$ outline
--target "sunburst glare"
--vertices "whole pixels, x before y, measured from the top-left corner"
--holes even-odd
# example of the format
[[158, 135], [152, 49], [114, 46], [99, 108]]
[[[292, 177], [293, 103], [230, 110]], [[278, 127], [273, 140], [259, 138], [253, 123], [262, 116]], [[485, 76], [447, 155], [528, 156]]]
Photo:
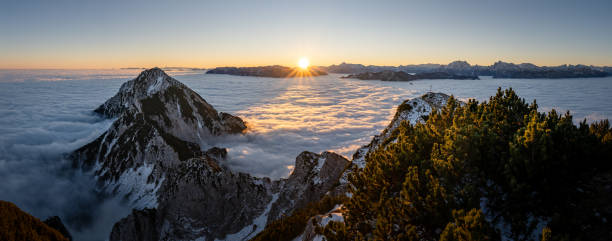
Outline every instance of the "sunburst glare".
[[309, 67], [310, 63], [308, 59], [309, 58], [303, 57], [298, 61], [298, 66], [303, 69], [305, 70]]

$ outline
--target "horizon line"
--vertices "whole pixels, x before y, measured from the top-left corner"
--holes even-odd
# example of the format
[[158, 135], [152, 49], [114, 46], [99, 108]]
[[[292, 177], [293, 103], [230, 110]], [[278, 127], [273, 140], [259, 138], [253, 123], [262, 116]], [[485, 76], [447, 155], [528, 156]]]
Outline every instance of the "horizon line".
[[[0, 70], [109, 70], [120, 69], [124, 70], [133, 69], [148, 69], [157, 67], [162, 69], [167, 68], [180, 68], [203, 69], [210, 69], [224, 67], [236, 67], [240, 68], [245, 67], [257, 67], [274, 66], [297, 67], [296, 65], [268, 64], [266, 65], [220, 65], [212, 67], [186, 66], [165, 66], [161, 67], [158, 65], [143, 67], [142, 66], [136, 67], [132, 66], [126, 67], [73, 67], [75, 68], [67, 67], [36, 67], [32, 68], [24, 67], [0, 67]], [[510, 63], [518, 65], [521, 64], [533, 64], [539, 67], [556, 67], [565, 65], [570, 66], [582, 65], [592, 67], [612, 67], [612, 64], [602, 64], [598, 65], [590, 64], [571, 64], [541, 65], [530, 62], [508, 62], [501, 60], [494, 61], [493, 63], [487, 65], [473, 64], [466, 60], [455, 60], [446, 64], [429, 62], [415, 64], [415, 63], [391, 65], [385, 64], [378, 65], [376, 64], [371, 64], [355, 63], [347, 61], [341, 61], [343, 62], [327, 65], [312, 65], [312, 67], [327, 67], [332, 65], [349, 64], [368, 66], [383, 66], [394, 67], [416, 65], [442, 65], [442, 66], [450, 64], [454, 62], [465, 62], [472, 66], [491, 66], [498, 62]]]

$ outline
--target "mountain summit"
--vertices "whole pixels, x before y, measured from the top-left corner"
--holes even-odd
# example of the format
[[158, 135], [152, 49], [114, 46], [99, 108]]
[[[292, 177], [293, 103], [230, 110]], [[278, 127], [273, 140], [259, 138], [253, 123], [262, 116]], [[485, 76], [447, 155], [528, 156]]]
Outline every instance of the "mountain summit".
[[167, 74], [159, 68], [153, 68], [142, 72], [138, 77], [123, 84], [118, 93], [94, 111], [108, 118], [117, 118], [110, 128], [97, 139], [73, 152], [70, 156], [75, 166], [81, 166], [87, 169], [93, 168], [102, 188], [118, 194], [129, 196], [136, 207], [149, 207], [157, 205], [155, 193], [164, 177], [164, 173], [184, 160], [203, 155], [199, 145], [216, 136], [226, 134], [238, 134], [246, 131], [246, 126], [240, 118], [226, 113], [219, 113], [198, 94]]
[[349, 163], [344, 157], [331, 152], [317, 153], [304, 152], [297, 157], [294, 171], [288, 178], [273, 181], [268, 178], [260, 178], [232, 171], [226, 165], [227, 149], [215, 147], [205, 150], [201, 149], [202, 144], [215, 136], [244, 133], [246, 126], [240, 118], [224, 113], [219, 113], [199, 95], [158, 68], [142, 71], [138, 77], [123, 84], [118, 93], [94, 111], [108, 118], [116, 118], [111, 127], [97, 139], [73, 152], [70, 156], [75, 166], [93, 170], [102, 190], [113, 195], [125, 197], [134, 209], [131, 214], [115, 224], [109, 240], [192, 240], [200, 238], [207, 240], [219, 239], [240, 240], [252, 237], [264, 229], [267, 224], [321, 199], [333, 188]]
[[[197, 135], [211, 134], [215, 135], [241, 133], [247, 128], [241, 119], [223, 112], [219, 113], [198, 94], [177, 80], [169, 76], [162, 70], [158, 68], [153, 68], [144, 71], [136, 78], [123, 84], [117, 94], [93, 111], [109, 118], [117, 117], [126, 112], [142, 113], [159, 126], [191, 141], [199, 141]], [[195, 124], [199, 128], [189, 128], [194, 126]], [[194, 134], [193, 129], [199, 129]]]

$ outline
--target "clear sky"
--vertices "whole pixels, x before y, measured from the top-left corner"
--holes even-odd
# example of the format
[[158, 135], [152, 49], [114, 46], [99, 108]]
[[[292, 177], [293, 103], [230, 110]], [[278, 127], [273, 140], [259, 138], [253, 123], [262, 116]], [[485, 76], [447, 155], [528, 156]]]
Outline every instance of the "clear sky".
[[590, 1], [460, 1], [456, 0], [440, 1], [316, 1], [312, 0], [292, 1], [114, 1], [56, 1], [0, 0], [0, 68], [101, 68], [175, 66], [203, 67], [268, 65], [272, 64], [295, 65], [300, 57], [307, 56], [313, 65], [328, 65], [343, 62], [384, 65], [431, 63], [447, 63], [454, 60], [466, 60], [473, 64], [488, 65], [498, 60], [513, 62], [530, 62], [541, 65], [575, 64], [612, 65], [612, 0]]

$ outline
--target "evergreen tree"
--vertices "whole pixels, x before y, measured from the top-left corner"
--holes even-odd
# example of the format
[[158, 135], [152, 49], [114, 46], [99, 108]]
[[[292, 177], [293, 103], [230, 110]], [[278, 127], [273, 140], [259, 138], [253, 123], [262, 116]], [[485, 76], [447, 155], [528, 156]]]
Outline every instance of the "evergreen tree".
[[[430, 114], [426, 122], [413, 125], [404, 121], [380, 147], [367, 155], [365, 168], [354, 173], [350, 178], [352, 197], [346, 203], [345, 223], [332, 223], [323, 232], [329, 240], [499, 240], [501, 235], [516, 240], [575, 240], [612, 239], [612, 234], [605, 222], [612, 217], [612, 194], [604, 187], [612, 185], [612, 130], [607, 120], [590, 124], [582, 123], [575, 125], [569, 113], [561, 115], [554, 111], [539, 114], [536, 102], [528, 104], [511, 89], [505, 90], [498, 89], [498, 93], [483, 104], [473, 100], [463, 104], [451, 97], [443, 108]], [[494, 226], [507, 226], [510, 232], [500, 233]]]

